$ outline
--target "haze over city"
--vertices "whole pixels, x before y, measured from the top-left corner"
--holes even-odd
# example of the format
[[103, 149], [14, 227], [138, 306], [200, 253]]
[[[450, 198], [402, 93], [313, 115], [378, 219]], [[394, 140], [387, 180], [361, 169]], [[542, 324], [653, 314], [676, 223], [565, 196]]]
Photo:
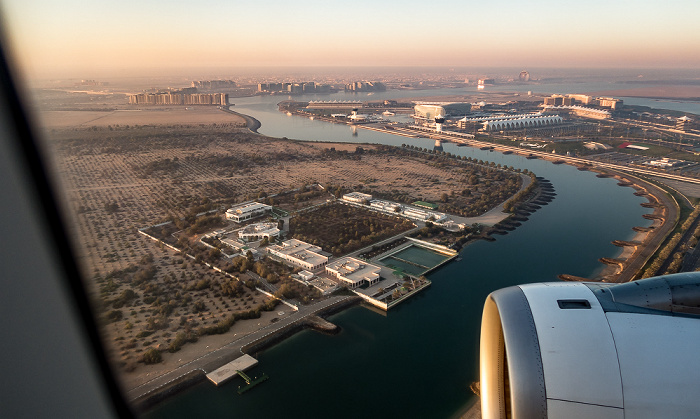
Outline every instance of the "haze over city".
[[180, 0], [96, 1], [0, 0], [0, 62], [0, 120], [3, 191], [4, 282], [1, 306], [8, 314], [0, 335], [12, 344], [1, 350], [7, 384], [1, 391], [4, 417], [109, 417], [91, 410], [115, 411], [114, 417], [169, 418], [443, 418], [540, 417], [700, 418], [697, 345], [700, 337], [700, 45], [699, 0], [482, 1], [254, 0], [184, 2]]
[[4, 25], [10, 36], [20, 68], [32, 79], [63, 77], [99, 77], [173, 74], [198, 70], [234, 71], [245, 67], [386, 66], [502, 66], [574, 68], [692, 68], [700, 65], [700, 56], [689, 52], [700, 50], [700, 34], [695, 27], [695, 19], [700, 13], [700, 3], [687, 0], [662, 2], [640, 1], [591, 1], [569, 4], [555, 1], [527, 2], [506, 1], [486, 2], [460, 2], [452, 0], [428, 4], [415, 1], [378, 3], [362, 0], [351, 2], [287, 1], [237, 2], [225, 3], [206, 1], [193, 4], [160, 1], [142, 2], [130, 1], [117, 3], [34, 0], [7, 2], [3, 5]]

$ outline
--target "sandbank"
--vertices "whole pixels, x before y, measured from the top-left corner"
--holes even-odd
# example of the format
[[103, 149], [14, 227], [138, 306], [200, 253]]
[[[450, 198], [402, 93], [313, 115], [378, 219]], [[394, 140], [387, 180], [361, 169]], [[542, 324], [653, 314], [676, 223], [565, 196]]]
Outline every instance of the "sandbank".
[[120, 125], [148, 125], [152, 126], [163, 125], [188, 125], [230, 123], [245, 126], [245, 118], [235, 114], [223, 111], [215, 107], [203, 107], [165, 107], [124, 109], [99, 111], [95, 110], [81, 110], [77, 111], [67, 110], [45, 111], [38, 114], [42, 125], [47, 128], [86, 127], [95, 126], [102, 127]]

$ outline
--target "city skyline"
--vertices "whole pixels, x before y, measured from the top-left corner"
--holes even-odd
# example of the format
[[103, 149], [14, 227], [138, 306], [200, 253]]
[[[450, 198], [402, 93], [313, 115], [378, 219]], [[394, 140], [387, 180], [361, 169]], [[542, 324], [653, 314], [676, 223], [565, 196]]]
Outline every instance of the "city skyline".
[[195, 3], [153, 1], [149, 2], [85, 3], [75, 0], [58, 3], [42, 0], [10, 1], [2, 5], [5, 24], [20, 69], [30, 78], [128, 76], [211, 68], [224, 69], [278, 66], [310, 67], [321, 66], [440, 66], [484, 67], [488, 66], [612, 68], [691, 68], [700, 66], [700, 57], [691, 52], [700, 50], [700, 33], [694, 29], [694, 17], [700, 15], [700, 3], [683, 0], [666, 2], [632, 1], [605, 2], [600, 0], [567, 4], [548, 0], [536, 3], [509, 1], [464, 3], [450, 0], [429, 6], [419, 2], [379, 3], [362, 0], [349, 3], [306, 0], [295, 2], [268, 1], [242, 4], [217, 3], [210, 1]]

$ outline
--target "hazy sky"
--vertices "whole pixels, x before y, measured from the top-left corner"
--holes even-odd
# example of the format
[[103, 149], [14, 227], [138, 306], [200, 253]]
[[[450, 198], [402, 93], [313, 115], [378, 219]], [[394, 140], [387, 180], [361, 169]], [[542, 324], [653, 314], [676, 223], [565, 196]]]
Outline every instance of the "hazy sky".
[[109, 74], [128, 74], [142, 71], [153, 74], [175, 68], [234, 68], [242, 66], [409, 66], [619, 67], [667, 67], [700, 68], [700, 0], [602, 0], [582, 1], [552, 0], [540, 1], [482, 0], [404, 1], [262, 0], [191, 1], [171, 0], [153, 1], [3, 0], [4, 24], [15, 46], [15, 53], [22, 67], [33, 77], [69, 77], [86, 78]]

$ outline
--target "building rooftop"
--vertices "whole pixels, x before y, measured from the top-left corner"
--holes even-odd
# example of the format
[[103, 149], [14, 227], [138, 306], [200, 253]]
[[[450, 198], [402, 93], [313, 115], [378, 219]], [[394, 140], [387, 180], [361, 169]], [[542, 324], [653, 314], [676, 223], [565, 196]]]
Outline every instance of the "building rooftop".
[[350, 257], [345, 257], [328, 264], [326, 270], [338, 274], [343, 280], [355, 283], [359, 283], [365, 280], [371, 282], [377, 279], [380, 275], [381, 267], [376, 265], [370, 264], [361, 260]]
[[252, 224], [245, 227], [239, 233], [248, 234], [268, 232], [273, 232], [275, 231], [279, 232], [279, 230], [276, 223], [259, 223], [255, 224]]
[[328, 258], [318, 253], [316, 253], [321, 251], [320, 247], [295, 239], [291, 239], [284, 242], [280, 245], [272, 245], [268, 247], [268, 250], [282, 254], [295, 259], [310, 263], [315, 266], [322, 264], [328, 260]]
[[257, 211], [271, 209], [272, 207], [268, 205], [256, 202], [251, 202], [253, 203], [248, 203], [230, 208], [227, 212], [242, 214]]
[[358, 200], [370, 200], [372, 199], [372, 195], [359, 192], [351, 192], [343, 195], [343, 199]]

